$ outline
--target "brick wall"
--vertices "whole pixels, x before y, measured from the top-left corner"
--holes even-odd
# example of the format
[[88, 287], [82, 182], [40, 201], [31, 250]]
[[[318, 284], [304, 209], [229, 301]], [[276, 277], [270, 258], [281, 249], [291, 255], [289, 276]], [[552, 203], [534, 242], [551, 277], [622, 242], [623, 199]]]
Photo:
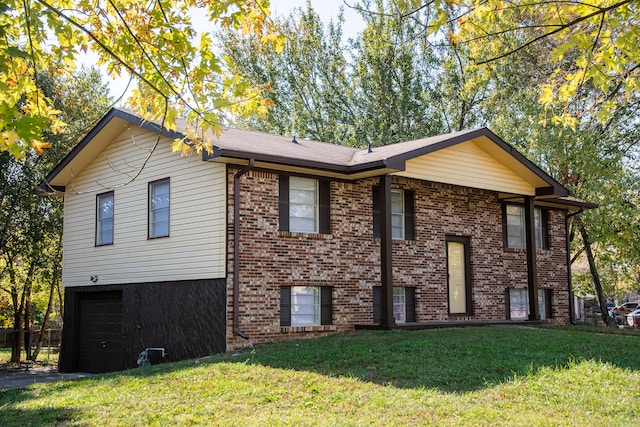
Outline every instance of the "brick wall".
[[[234, 336], [232, 331], [233, 289], [233, 176], [236, 170], [229, 168], [228, 175], [228, 261], [227, 346], [229, 350], [257, 343], [296, 338], [314, 337], [332, 332], [351, 331], [354, 324], [373, 322], [372, 301], [372, 287], [380, 283], [379, 239], [372, 237], [372, 187], [378, 183], [377, 177], [352, 182], [331, 182], [331, 234], [323, 235], [283, 232], [278, 230], [278, 174], [262, 171], [251, 171], [241, 177], [240, 226], [240, 290], [239, 329], [249, 336], [249, 341]], [[415, 191], [415, 241], [393, 241], [394, 286], [415, 286], [416, 318], [418, 322], [456, 320], [449, 317], [446, 262], [446, 236], [464, 236], [470, 239], [472, 287], [472, 315], [466, 318], [478, 320], [506, 320], [505, 288], [527, 288], [526, 254], [524, 250], [505, 249], [503, 245], [502, 206], [494, 192], [403, 178], [394, 176], [392, 187]], [[550, 250], [538, 251], [539, 288], [553, 290], [553, 322], [567, 323], [569, 319], [569, 300], [567, 279], [564, 212], [551, 211], [549, 215]], [[280, 286], [312, 285], [333, 287], [333, 325], [303, 328], [280, 327]]]

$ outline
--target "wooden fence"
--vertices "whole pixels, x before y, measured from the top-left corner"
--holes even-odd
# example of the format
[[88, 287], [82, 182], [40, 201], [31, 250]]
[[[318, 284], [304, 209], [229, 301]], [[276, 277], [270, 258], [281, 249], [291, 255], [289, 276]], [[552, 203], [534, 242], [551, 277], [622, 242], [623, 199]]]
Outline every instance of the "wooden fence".
[[[45, 331], [44, 339], [41, 347], [59, 347], [61, 339], [61, 329], [47, 328]], [[0, 348], [10, 348], [17, 336], [17, 331], [10, 329], [0, 329]], [[34, 346], [37, 344], [37, 339], [40, 333], [40, 329], [34, 329], [30, 331], [31, 341], [31, 345]]]

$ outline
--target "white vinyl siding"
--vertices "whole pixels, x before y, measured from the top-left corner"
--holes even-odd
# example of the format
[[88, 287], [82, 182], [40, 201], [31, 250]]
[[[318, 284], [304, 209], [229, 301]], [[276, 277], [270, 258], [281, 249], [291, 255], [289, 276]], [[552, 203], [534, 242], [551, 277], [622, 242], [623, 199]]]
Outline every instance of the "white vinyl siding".
[[533, 185], [486, 151], [476, 141], [469, 141], [416, 158], [406, 161], [406, 170], [395, 175], [404, 176], [430, 181], [516, 194], [535, 195], [535, 185]]
[[[203, 162], [198, 158], [185, 158], [171, 151], [171, 139], [163, 138], [145, 163], [156, 142], [157, 134], [132, 126], [120, 135], [83, 171], [77, 171], [74, 180], [67, 184], [65, 198], [63, 280], [64, 286], [80, 286], [91, 285], [90, 276], [98, 276], [97, 285], [222, 278], [226, 277], [226, 165]], [[170, 177], [171, 195], [171, 237], [160, 239], [148, 239], [148, 183]], [[114, 244], [100, 247], [94, 245], [96, 195], [113, 188], [116, 203], [114, 207]], [[131, 182], [131, 177], [139, 173], [136, 179]]]

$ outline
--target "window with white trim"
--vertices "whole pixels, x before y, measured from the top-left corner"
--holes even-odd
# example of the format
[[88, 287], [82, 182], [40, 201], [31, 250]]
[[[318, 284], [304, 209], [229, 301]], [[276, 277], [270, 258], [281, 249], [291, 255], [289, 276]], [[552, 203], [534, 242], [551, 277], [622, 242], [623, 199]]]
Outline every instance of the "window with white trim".
[[318, 287], [307, 287], [295, 286], [291, 288], [291, 322], [292, 326], [312, 326], [320, 324], [320, 291]]
[[[393, 287], [393, 315], [396, 323], [409, 323], [416, 322], [416, 315], [415, 311], [416, 305], [415, 300], [416, 298], [415, 287]], [[381, 303], [381, 294], [382, 286], [374, 286], [372, 290], [373, 304], [373, 319], [374, 323], [380, 323], [382, 310]]]
[[[414, 227], [414, 192], [410, 190], [398, 189], [391, 189], [391, 231], [393, 240], [415, 240]], [[380, 186], [373, 186], [373, 233], [374, 237], [380, 237], [380, 233], [382, 225], [381, 206], [382, 202], [380, 199]]]
[[148, 218], [148, 238], [154, 238], [165, 237], [169, 236], [170, 214], [170, 181], [169, 178], [149, 183]]
[[298, 327], [328, 325], [332, 325], [332, 287], [326, 286], [282, 286], [280, 290], [280, 325]]
[[404, 201], [404, 191], [397, 189], [391, 189], [391, 212], [392, 234], [392, 238], [395, 240], [403, 240], [405, 236], [405, 223], [404, 219], [405, 215], [404, 208], [405, 208]]
[[[530, 312], [529, 308], [528, 293], [528, 289], [514, 289], [512, 288], [508, 290], [509, 298], [509, 315], [511, 320], [527, 320]], [[538, 289], [538, 310], [540, 315], [540, 319], [547, 319], [551, 317], [551, 299], [550, 290], [546, 289]]]
[[529, 312], [528, 297], [528, 289], [509, 289], [509, 304], [510, 320], [527, 320]]
[[319, 206], [318, 199], [318, 181], [314, 179], [291, 176], [289, 179], [289, 223], [290, 231], [295, 232], [317, 233], [319, 224], [318, 217]]
[[[512, 248], [526, 248], [526, 234], [525, 209], [523, 205], [507, 204], [505, 208], [506, 222], [506, 239], [507, 247]], [[534, 208], [535, 244], [537, 249], [548, 249], [547, 238], [547, 213], [539, 208]]]
[[405, 287], [393, 287], [393, 310], [395, 322], [399, 324], [406, 323], [406, 308]]
[[95, 242], [96, 246], [108, 245], [113, 244], [114, 240], [114, 191], [97, 195], [96, 202], [96, 231]]

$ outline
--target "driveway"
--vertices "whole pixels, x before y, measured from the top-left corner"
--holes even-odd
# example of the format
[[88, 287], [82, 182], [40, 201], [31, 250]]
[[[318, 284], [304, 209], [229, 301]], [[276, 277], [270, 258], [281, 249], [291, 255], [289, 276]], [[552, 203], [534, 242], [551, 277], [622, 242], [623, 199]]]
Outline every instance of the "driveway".
[[87, 378], [95, 374], [83, 373], [59, 373], [56, 366], [33, 366], [28, 369], [0, 369], [0, 390], [5, 390], [9, 389], [26, 387], [32, 384], [46, 382], [51, 382]]

